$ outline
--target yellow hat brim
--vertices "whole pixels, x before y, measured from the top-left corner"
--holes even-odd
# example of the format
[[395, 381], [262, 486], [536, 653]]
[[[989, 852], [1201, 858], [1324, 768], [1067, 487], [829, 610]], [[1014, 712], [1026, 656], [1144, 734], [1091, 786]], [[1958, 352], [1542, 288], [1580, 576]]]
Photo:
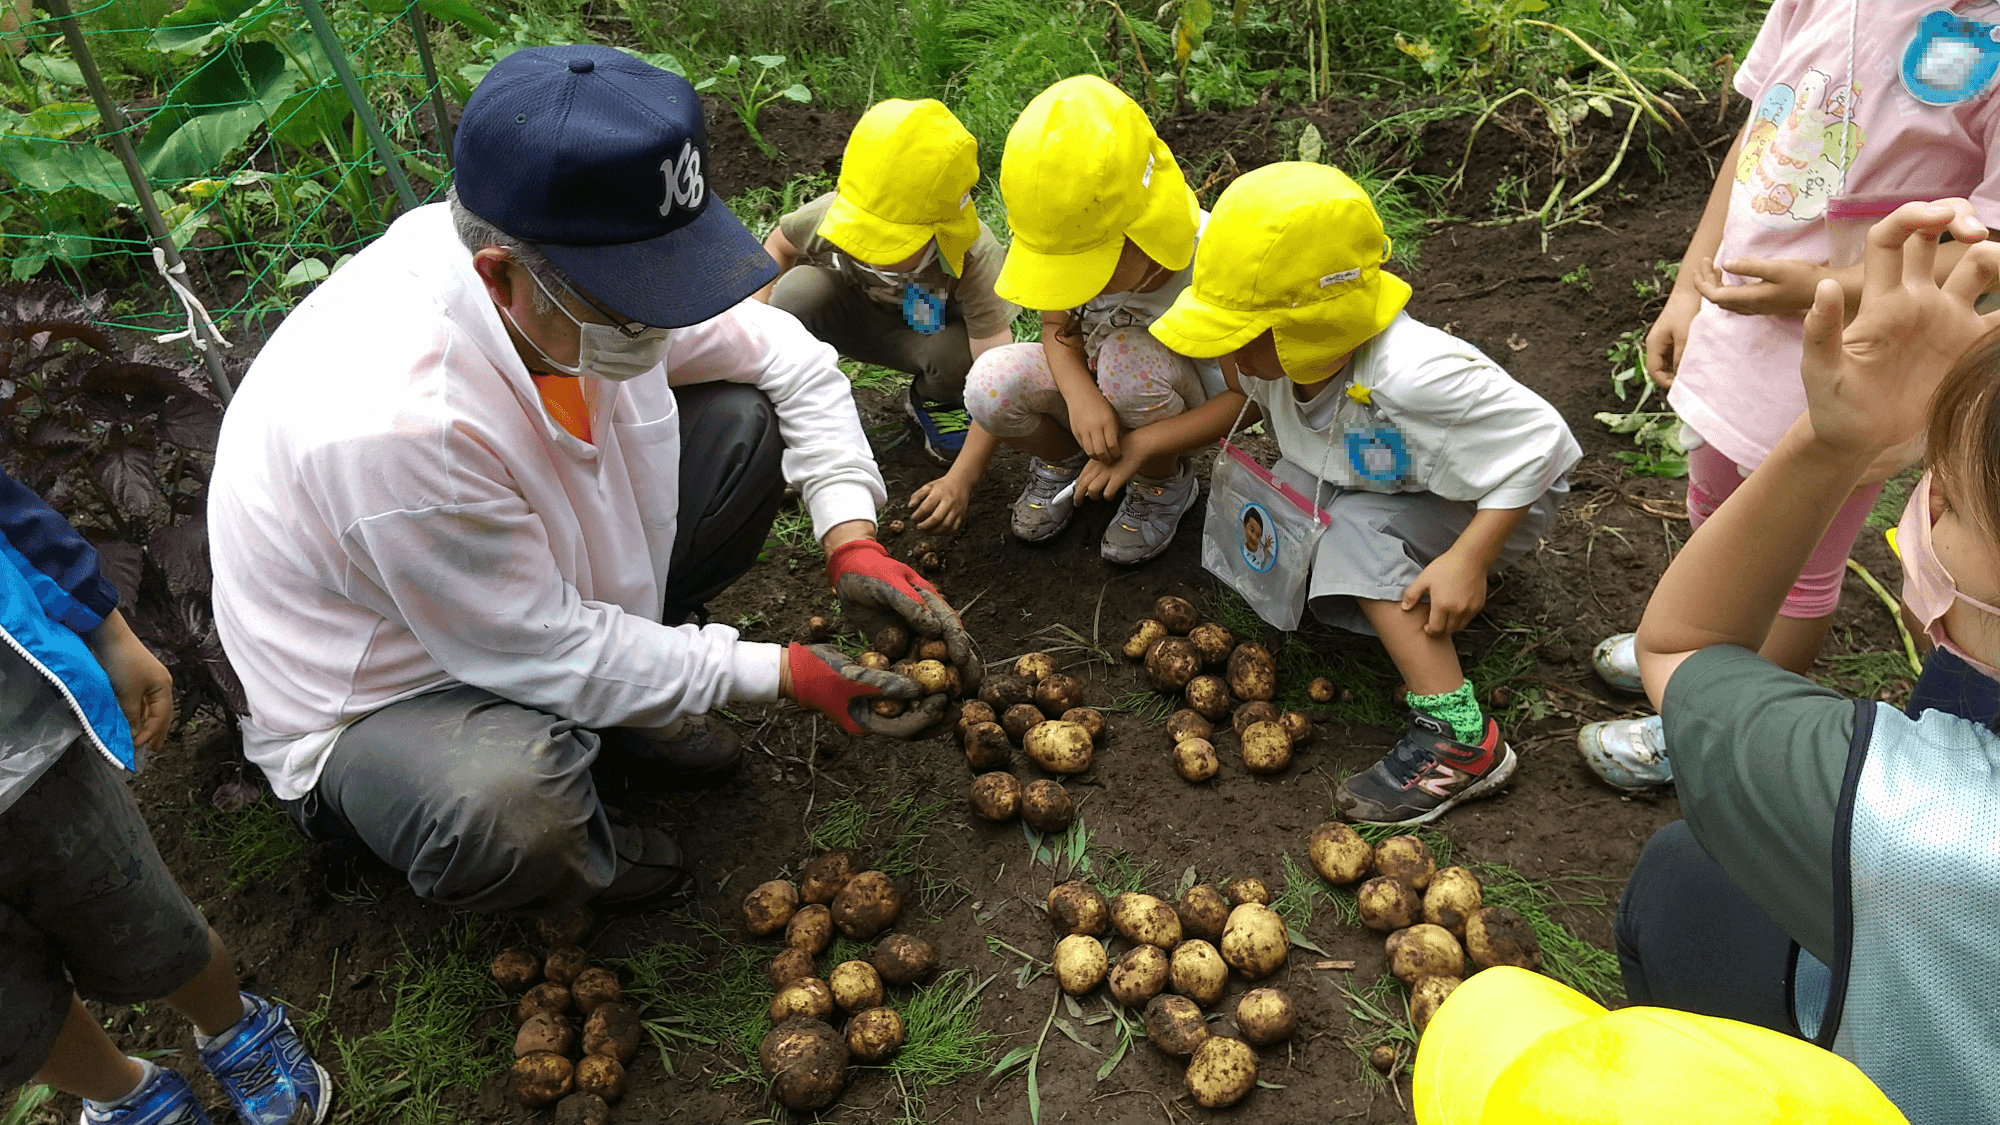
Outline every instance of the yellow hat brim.
[[1197, 359], [1213, 358], [1233, 352], [1249, 343], [1273, 325], [1270, 313], [1233, 310], [1202, 300], [1192, 286], [1181, 292], [1172, 306], [1150, 326], [1151, 334], [1175, 353]]
[[1433, 1016], [1420, 1041], [1412, 1081], [1413, 1107], [1418, 1125], [1479, 1125], [1487, 1097], [1503, 1072], [1547, 1034], [1606, 1013], [1602, 1005], [1546, 976], [1510, 966], [1498, 966], [1475, 974], [1454, 990]]
[[1378, 270], [1373, 285], [1357, 288], [1337, 299], [1312, 306], [1299, 317], [1286, 316], [1287, 310], [1271, 314], [1279, 360], [1292, 382], [1315, 383], [1327, 377], [1331, 366], [1385, 329], [1406, 306], [1413, 292], [1408, 283], [1394, 274]]
[[851, 257], [878, 267], [896, 263], [918, 252], [936, 233], [929, 224], [911, 224], [894, 222], [870, 213], [844, 195], [836, 194], [817, 230], [817, 234]]
[[1101, 294], [1116, 270], [1124, 238], [1114, 237], [1077, 253], [1053, 254], [1038, 251], [1016, 238], [994, 283], [995, 292], [1005, 300], [1025, 308], [1045, 311], [1076, 308]]

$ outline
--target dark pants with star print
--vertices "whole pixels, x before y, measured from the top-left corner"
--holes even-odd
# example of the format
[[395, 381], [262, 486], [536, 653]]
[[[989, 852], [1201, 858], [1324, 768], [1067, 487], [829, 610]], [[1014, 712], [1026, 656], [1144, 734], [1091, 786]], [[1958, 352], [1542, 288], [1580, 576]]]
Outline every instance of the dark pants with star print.
[[132, 1004], [168, 996], [193, 980], [211, 959], [207, 924], [165, 866], [123, 776], [86, 741], [80, 738], [0, 816], [0, 1090], [29, 1080], [47, 1060], [70, 1009], [71, 993], [106, 1003]]

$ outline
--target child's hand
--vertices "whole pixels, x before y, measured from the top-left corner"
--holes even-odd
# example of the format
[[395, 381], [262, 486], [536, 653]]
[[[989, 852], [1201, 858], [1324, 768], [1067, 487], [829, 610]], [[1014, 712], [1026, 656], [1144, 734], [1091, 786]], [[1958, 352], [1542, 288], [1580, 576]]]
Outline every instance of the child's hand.
[[1146, 457], [1135, 448], [1137, 443], [1128, 438], [1124, 455], [1113, 461], [1087, 460], [1077, 478], [1075, 495], [1079, 501], [1086, 498], [1109, 499], [1125, 487], [1136, 474]]
[[912, 518], [920, 530], [956, 532], [960, 527], [968, 510], [971, 491], [970, 485], [956, 480], [950, 473], [918, 488], [911, 496]]
[[1796, 259], [1730, 259], [1721, 266], [1730, 273], [1760, 279], [1756, 282], [1734, 285], [1724, 284], [1719, 276], [1711, 278], [1697, 273], [1693, 280], [1699, 294], [1726, 311], [1743, 315], [1801, 315], [1812, 306], [1817, 285], [1832, 272], [1823, 265]]
[[1701, 300], [1698, 292], [1677, 288], [1645, 336], [1647, 374], [1657, 386], [1665, 390], [1672, 386], [1679, 362], [1685, 350], [1692, 321], [1700, 308]]
[[85, 637], [86, 643], [106, 673], [119, 704], [128, 721], [135, 746], [156, 751], [173, 721], [173, 683], [171, 673], [133, 633], [120, 614], [114, 610], [99, 627]]
[[1072, 433], [1085, 454], [1093, 461], [1116, 461], [1120, 455], [1121, 426], [1115, 410], [1104, 396], [1093, 389], [1088, 395], [1078, 395], [1079, 400], [1066, 401]]
[[1439, 556], [1405, 590], [1401, 602], [1403, 611], [1411, 611], [1428, 595], [1431, 610], [1423, 630], [1432, 637], [1451, 636], [1462, 630], [1483, 607], [1487, 592], [1486, 569], [1470, 552], [1453, 549]]

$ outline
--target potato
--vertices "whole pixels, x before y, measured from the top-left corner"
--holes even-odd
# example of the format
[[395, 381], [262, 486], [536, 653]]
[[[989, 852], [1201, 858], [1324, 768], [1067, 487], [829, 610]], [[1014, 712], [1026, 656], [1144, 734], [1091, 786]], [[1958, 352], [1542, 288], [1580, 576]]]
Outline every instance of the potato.
[[1213, 736], [1213, 727], [1211, 723], [1192, 710], [1180, 710], [1173, 713], [1167, 721], [1166, 728], [1169, 735], [1176, 743], [1193, 738], [1207, 740]]
[[542, 1050], [516, 1059], [510, 1075], [513, 1093], [521, 1103], [531, 1108], [538, 1108], [552, 1104], [569, 1094], [574, 1086], [574, 1067], [564, 1055]]
[[1414, 891], [1402, 881], [1393, 877], [1381, 876], [1362, 883], [1357, 891], [1359, 911], [1364, 925], [1385, 933], [1406, 928], [1421, 919], [1421, 903]]
[[1005, 730], [997, 722], [981, 722], [973, 725], [965, 732], [964, 745], [968, 765], [973, 771], [981, 773], [1005, 769], [1010, 766], [1013, 746]]
[[1232, 717], [1231, 727], [1239, 737], [1249, 726], [1258, 722], [1278, 722], [1282, 715], [1272, 703], [1260, 700], [1245, 703], [1236, 709]]
[[1239, 999], [1235, 1015], [1236, 1025], [1246, 1041], [1258, 1047], [1270, 1046], [1290, 1036], [1297, 1027], [1297, 1015], [1295, 1007], [1287, 994], [1278, 989], [1266, 987], [1248, 991]]
[[1153, 617], [1164, 625], [1169, 632], [1185, 636], [1200, 624], [1200, 615], [1194, 606], [1185, 599], [1170, 595], [1160, 597], [1155, 603]]
[[1270, 700], [1275, 694], [1277, 669], [1275, 660], [1261, 644], [1249, 643], [1237, 647], [1230, 655], [1227, 666], [1229, 684], [1233, 693], [1239, 698], [1247, 700]]
[[880, 941], [873, 953], [872, 965], [882, 980], [889, 984], [905, 985], [919, 982], [929, 977], [936, 968], [937, 956], [932, 947], [922, 939], [907, 934], [891, 934]]
[[912, 669], [910, 678], [915, 679], [926, 695], [951, 694], [956, 685], [956, 678], [946, 664], [938, 660], [924, 659], [917, 662]]
[[1442, 927], [1427, 923], [1419, 923], [1391, 933], [1385, 944], [1390, 971], [1407, 986], [1413, 987], [1418, 980], [1427, 976], [1459, 977], [1463, 974], [1465, 957], [1459, 941]]
[[1391, 1074], [1397, 1067], [1400, 1060], [1396, 1048], [1388, 1044], [1381, 1044], [1371, 1049], [1368, 1057], [1371, 1066], [1384, 1075]]
[[1466, 868], [1454, 866], [1437, 871], [1432, 877], [1423, 899], [1423, 916], [1425, 922], [1445, 928], [1458, 937], [1464, 937], [1467, 919], [1482, 907], [1482, 888], [1477, 878]]
[[1219, 948], [1223, 960], [1248, 979], [1255, 980], [1271, 975], [1285, 965], [1289, 949], [1289, 937], [1283, 920], [1266, 905], [1246, 902], [1232, 910]]
[[1214, 945], [1205, 940], [1194, 939], [1184, 941], [1174, 949], [1170, 965], [1170, 981], [1172, 990], [1204, 1008], [1212, 1005], [1222, 997], [1227, 985], [1229, 968]]
[[548, 982], [544, 982], [528, 990], [516, 1005], [514, 1019], [517, 1025], [524, 1024], [536, 1015], [545, 1013], [560, 1017], [566, 1016], [573, 1007], [573, 997], [568, 987]]
[[997, 714], [992, 706], [980, 700], [965, 700], [961, 705], [958, 729], [962, 738], [971, 726], [981, 722], [997, 722]]
[[1035, 702], [1045, 714], [1053, 718], [1061, 715], [1066, 711], [1083, 705], [1083, 685], [1073, 677], [1062, 673], [1053, 673], [1040, 680], [1035, 687]]
[[941, 661], [948, 664], [950, 660], [950, 651], [948, 643], [940, 639], [926, 639], [918, 647], [918, 654], [920, 659]]
[[884, 655], [893, 661], [903, 659], [910, 649], [910, 634], [904, 626], [892, 623], [884, 625], [873, 634], [870, 641], [871, 649]]
[[1202, 1013], [1193, 1001], [1184, 996], [1163, 994], [1154, 998], [1147, 1006], [1144, 1016], [1146, 1038], [1157, 1048], [1170, 1056], [1184, 1058], [1192, 1054], [1209, 1035]]
[[1360, 880], [1368, 871], [1373, 862], [1374, 848], [1350, 826], [1335, 820], [1321, 823], [1310, 835], [1308, 851], [1310, 861], [1317, 872], [1330, 883], [1342, 886], [1350, 885]]
[[1261, 879], [1253, 876], [1244, 876], [1231, 880], [1224, 889], [1232, 907], [1247, 903], [1268, 904], [1271, 897], [1267, 887]]
[[1112, 921], [1119, 934], [1135, 944], [1147, 944], [1170, 950], [1180, 943], [1182, 936], [1179, 916], [1171, 906], [1153, 895], [1124, 891], [1112, 901]]
[[582, 1040], [585, 1053], [615, 1058], [621, 1062], [628, 1062], [637, 1052], [646, 1037], [637, 1011], [627, 1003], [619, 1002], [600, 1005], [586, 1020]]
[[1467, 917], [1465, 947], [1474, 965], [1481, 970], [1500, 965], [1511, 965], [1536, 971], [1542, 962], [1539, 941], [1527, 921], [1514, 911], [1503, 907], [1483, 907]]
[[597, 1095], [609, 1103], [619, 1100], [625, 1092], [627, 1083], [625, 1069], [617, 1059], [591, 1054], [575, 1065], [575, 1088], [582, 1092]]
[[1080, 934], [1072, 934], [1062, 938], [1057, 944], [1053, 956], [1053, 966], [1059, 986], [1066, 993], [1073, 996], [1084, 996], [1102, 983], [1108, 971], [1108, 959], [1103, 946], [1097, 938]]
[[1037, 830], [1046, 833], [1061, 832], [1071, 824], [1075, 816], [1075, 803], [1060, 783], [1052, 780], [1041, 779], [1029, 783], [1023, 790], [1021, 802], [1021, 814], [1024, 821]]
[[1209, 884], [1195, 883], [1184, 892], [1176, 908], [1181, 920], [1184, 937], [1210, 942], [1219, 941], [1227, 922], [1230, 906], [1223, 894], [1215, 887]]
[[1047, 653], [1037, 652], [1026, 654], [1017, 659], [1013, 670], [1015, 675], [1033, 684], [1059, 672], [1059, 666], [1054, 657]]
[[833, 933], [831, 911], [828, 905], [821, 903], [815, 903], [800, 907], [786, 927], [786, 945], [800, 949], [816, 957], [831, 944]]
[[555, 1125], [609, 1125], [609, 1108], [605, 1100], [594, 1094], [574, 1092], [557, 1102], [553, 1120]]
[[622, 1001], [622, 986], [615, 972], [601, 967], [595, 967], [587, 970], [578, 976], [571, 989], [578, 1011], [586, 1016], [591, 1015], [601, 1004]]
[[767, 978], [775, 991], [796, 980], [814, 975], [816, 969], [814, 956], [804, 950], [787, 946], [776, 955], [767, 966]]
[[856, 662], [864, 667], [875, 670], [887, 670], [891, 667], [893, 662], [884, 654], [873, 651], [866, 651], [857, 658]]
[[1151, 618], [1138, 620], [1121, 649], [1127, 659], [1138, 660], [1144, 659], [1152, 647], [1168, 635], [1165, 626], [1160, 622]]
[[799, 889], [802, 902], [810, 904], [829, 904], [860, 866], [854, 850], [844, 848], [828, 852], [808, 862], [800, 872]]
[[523, 992], [541, 979], [541, 961], [526, 949], [508, 948], [496, 955], [491, 965], [491, 976], [502, 988], [511, 993]]
[[792, 1020], [778, 1025], [764, 1037], [759, 1054], [766, 1074], [773, 1079], [773, 1090], [781, 1103], [795, 1110], [816, 1110], [832, 1103], [845, 1086], [848, 1050], [844, 1041], [830, 1026], [818, 1020]]
[[1003, 772], [990, 772], [982, 775], [974, 780], [970, 788], [970, 802], [975, 814], [985, 820], [996, 822], [1009, 821], [1019, 814], [1023, 787], [1013, 775]]
[[1280, 772], [1290, 764], [1292, 759], [1292, 741], [1281, 724], [1274, 722], [1252, 723], [1241, 736], [1241, 752], [1245, 768], [1252, 774], [1266, 775]]
[[792, 982], [775, 995], [769, 1005], [769, 1017], [774, 1024], [797, 1018], [825, 1020], [831, 1017], [835, 1007], [834, 997], [827, 982], [815, 976]]
[[1412, 991], [1409, 1005], [1412, 1022], [1416, 1030], [1421, 1034], [1444, 1001], [1462, 982], [1461, 978], [1453, 977], [1433, 976], [1420, 979]]
[[1230, 713], [1234, 700], [1230, 697], [1227, 684], [1219, 677], [1204, 674], [1196, 676], [1187, 683], [1185, 694], [1189, 707], [1208, 720], [1220, 720]]
[[514, 1047], [514, 1054], [516, 1058], [539, 1052], [550, 1052], [567, 1056], [576, 1044], [576, 1033], [566, 1018], [546, 1012], [539, 1012], [520, 1025]]
[[994, 675], [985, 678], [980, 688], [979, 699], [989, 705], [997, 712], [1004, 713], [1005, 709], [1012, 706], [1032, 702], [1032, 686], [1019, 677], [1008, 675]]
[[1102, 714], [1094, 708], [1078, 706], [1064, 711], [1060, 717], [1063, 721], [1075, 723], [1085, 728], [1095, 743], [1103, 741], [1106, 728], [1106, 722]]
[[[905, 701], [886, 698], [875, 698], [869, 704], [869, 708], [874, 714], [886, 718], [896, 718], [903, 714], [908, 705]], [[896, 674], [906, 674], [901, 671]]]
[[813, 615], [808, 618], [807, 625], [807, 631], [810, 640], [815, 642], [824, 641], [833, 634], [833, 624], [830, 619], [822, 615]]
[[799, 904], [798, 890], [789, 882], [784, 880], [771, 880], [756, 887], [742, 900], [746, 929], [754, 936], [768, 936], [786, 927]]
[[1205, 666], [1213, 667], [1226, 664], [1227, 658], [1236, 646], [1238, 640], [1227, 627], [1219, 623], [1212, 622], [1199, 625], [1190, 631], [1189, 638], [1200, 655]]
[[1110, 921], [1110, 909], [1099, 892], [1081, 881], [1072, 881], [1053, 888], [1047, 897], [1047, 913], [1058, 933], [1092, 936], [1102, 935]]
[[883, 979], [870, 962], [856, 960], [843, 962], [835, 967], [829, 975], [827, 982], [836, 1005], [845, 1012], [852, 1013], [879, 1006], [884, 998]]
[[844, 935], [859, 940], [871, 939], [894, 923], [900, 913], [901, 901], [899, 892], [887, 875], [876, 871], [867, 871], [856, 875], [842, 890], [833, 903], [831, 912], [834, 922]]
[[1047, 719], [1039, 707], [1031, 703], [1022, 703], [1008, 707], [1001, 717], [1000, 723], [1007, 736], [1017, 741], [1023, 739], [1027, 732]]
[[1079, 724], [1051, 719], [1032, 728], [1023, 739], [1024, 751], [1036, 764], [1053, 773], [1070, 774], [1080, 773], [1090, 768], [1093, 754], [1093, 745], [1089, 731]]
[[1200, 672], [1200, 657], [1192, 643], [1184, 638], [1169, 636], [1153, 646], [1146, 655], [1145, 664], [1149, 681], [1156, 690], [1171, 693], [1181, 692], [1190, 680]]
[[1144, 1004], [1164, 990], [1171, 974], [1168, 954], [1153, 945], [1138, 945], [1127, 951], [1109, 970], [1107, 981], [1112, 998], [1121, 1005], [1132, 1006]]
[[538, 920], [537, 929], [544, 942], [551, 948], [566, 945], [582, 945], [594, 925], [595, 919], [588, 907], [580, 906], [560, 918], [543, 918]]
[[1254, 1051], [1240, 1040], [1210, 1035], [1193, 1053], [1186, 1075], [1187, 1088], [1198, 1105], [1207, 1108], [1220, 1108], [1235, 1104], [1250, 1093], [1256, 1083], [1257, 1063]]
[[1377, 845], [1375, 853], [1375, 867], [1378, 874], [1401, 879], [1415, 891], [1422, 892], [1427, 888], [1436, 869], [1435, 860], [1422, 840], [1414, 836], [1403, 835], [1386, 838]]
[[1214, 747], [1208, 740], [1200, 738], [1190, 738], [1177, 743], [1172, 752], [1174, 765], [1177, 773], [1190, 783], [1199, 783], [1213, 778], [1219, 771], [1219, 756]]
[[891, 1008], [878, 1006], [859, 1012], [849, 1021], [846, 1034], [850, 1056], [857, 1062], [870, 1065], [882, 1063], [893, 1057], [905, 1043], [905, 1028], [901, 1015]]
[[1336, 685], [1329, 679], [1325, 677], [1316, 677], [1309, 684], [1307, 689], [1309, 698], [1314, 702], [1320, 704], [1329, 704], [1335, 699], [1337, 691]]
[[1303, 743], [1310, 739], [1313, 731], [1311, 720], [1305, 714], [1295, 711], [1285, 711], [1280, 717], [1279, 721], [1291, 738], [1294, 745]]

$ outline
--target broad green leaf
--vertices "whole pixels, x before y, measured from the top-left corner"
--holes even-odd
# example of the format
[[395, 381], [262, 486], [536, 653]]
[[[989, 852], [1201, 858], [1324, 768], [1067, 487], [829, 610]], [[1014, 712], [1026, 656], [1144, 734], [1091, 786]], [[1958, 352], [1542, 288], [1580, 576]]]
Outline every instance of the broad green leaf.
[[1301, 133], [1298, 142], [1298, 157], [1300, 161], [1311, 163], [1319, 162], [1324, 146], [1323, 136], [1314, 124], [1307, 123]]
[[645, 53], [626, 48], [618, 48], [626, 53], [658, 68], [686, 77], [686, 68], [675, 55], [666, 52], [652, 53]]
[[13, 281], [27, 281], [40, 272], [51, 258], [47, 253], [38, 252], [24, 255], [16, 255], [9, 263], [9, 274]]
[[299, 84], [300, 77], [277, 45], [263, 40], [237, 43], [218, 52], [193, 75], [175, 87], [168, 100], [149, 121], [147, 132], [137, 150], [142, 166], [155, 182], [197, 179], [217, 172]]
[[1205, 32], [1213, 23], [1213, 9], [1211, 0], [1185, 0], [1184, 16], [1197, 34]]
[[1098, 1048], [1084, 1040], [1071, 1024], [1065, 1018], [1053, 1018], [1053, 1023], [1056, 1028], [1073, 1041], [1091, 1051], [1101, 1053]]
[[1235, 0], [1230, 20], [1231, 26], [1240, 26], [1247, 17], [1251, 0]]
[[17, 61], [22, 68], [52, 83], [63, 86], [79, 88], [85, 85], [79, 66], [73, 60], [59, 56], [39, 54], [28, 54]]
[[73, 187], [80, 188], [117, 203], [136, 206], [138, 202], [123, 168], [110, 153], [89, 142], [69, 142], [27, 137], [0, 137], [0, 172], [20, 185], [39, 192], [50, 193]]
[[325, 262], [317, 258], [306, 258], [299, 262], [286, 272], [280, 282], [282, 288], [289, 289], [316, 283], [330, 276], [331, 271]]
[[717, 82], [717, 78], [710, 77], [701, 80], [693, 84], [693, 88], [698, 92], [704, 92], [716, 86]]
[[54, 139], [67, 137], [82, 130], [95, 127], [100, 119], [94, 104], [89, 102], [70, 101], [44, 104], [10, 125], [9, 132]]
[[420, 7], [429, 15], [440, 20], [459, 24], [478, 34], [497, 39], [504, 30], [483, 11], [468, 0], [420, 0]]
[[164, 17], [150, 40], [153, 49], [165, 52], [197, 53], [203, 51], [217, 38], [232, 41], [259, 30], [284, 8], [283, 0], [190, 0], [185, 7]]
[[782, 91], [783, 96], [797, 103], [809, 103], [812, 98], [811, 92], [802, 84], [793, 84]]
[[751, 56], [750, 61], [755, 62], [761, 67], [767, 70], [784, 64], [786, 56], [770, 55]]

